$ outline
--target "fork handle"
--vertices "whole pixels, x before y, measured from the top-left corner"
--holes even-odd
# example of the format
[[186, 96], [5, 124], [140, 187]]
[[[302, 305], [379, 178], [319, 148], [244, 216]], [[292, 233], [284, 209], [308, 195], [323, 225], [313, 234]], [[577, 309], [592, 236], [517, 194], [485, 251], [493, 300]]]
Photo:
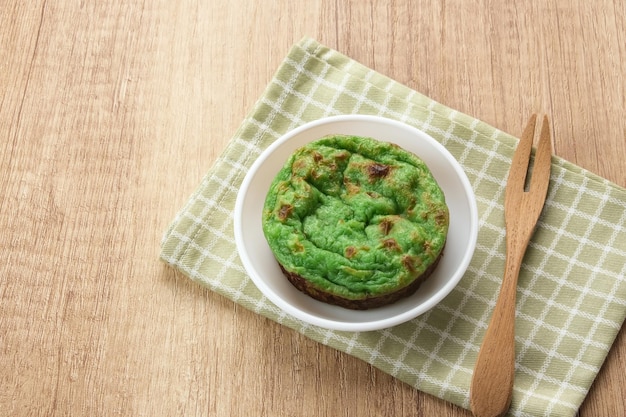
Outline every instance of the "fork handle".
[[506, 413], [510, 406], [512, 395], [515, 367], [515, 327], [516, 295], [517, 281], [525, 247], [519, 248], [519, 242], [507, 242], [507, 251], [504, 274], [501, 289], [478, 355], [472, 378], [470, 390], [470, 404], [473, 414], [478, 417], [491, 417], [500, 416]]

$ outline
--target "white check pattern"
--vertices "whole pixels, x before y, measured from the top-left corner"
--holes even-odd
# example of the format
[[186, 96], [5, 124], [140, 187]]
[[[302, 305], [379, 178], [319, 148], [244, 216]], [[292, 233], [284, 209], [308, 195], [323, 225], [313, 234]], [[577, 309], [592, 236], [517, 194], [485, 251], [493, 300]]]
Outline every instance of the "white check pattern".
[[[273, 79], [228, 146], [166, 232], [162, 244], [162, 259], [203, 285], [256, 312], [299, 331], [313, 339], [360, 358], [416, 388], [467, 408], [469, 387], [474, 362], [498, 293], [504, 262], [503, 192], [516, 139], [475, 119], [448, 108], [310, 39], [304, 39], [291, 50]], [[351, 333], [322, 329], [302, 323], [278, 309], [256, 289], [240, 264], [233, 236], [233, 210], [238, 188], [250, 165], [265, 148], [284, 133], [304, 123], [325, 116], [350, 113], [375, 114], [406, 122], [430, 134], [448, 148], [463, 166], [476, 192], [480, 219], [479, 239], [475, 255], [460, 285], [436, 308], [407, 323], [377, 332]], [[520, 275], [516, 329], [516, 376], [511, 416], [559, 415], [575, 415], [626, 317], [626, 190], [554, 156], [551, 181], [546, 206], [528, 250]]]

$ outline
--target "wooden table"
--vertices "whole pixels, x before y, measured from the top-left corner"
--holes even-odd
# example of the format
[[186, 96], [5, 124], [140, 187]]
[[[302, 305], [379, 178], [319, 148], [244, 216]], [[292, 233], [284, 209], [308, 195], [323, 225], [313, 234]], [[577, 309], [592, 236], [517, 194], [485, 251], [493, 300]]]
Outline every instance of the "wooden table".
[[[253, 105], [292, 44], [307, 35], [447, 105], [518, 136], [531, 111], [547, 112], [552, 120], [555, 153], [622, 186], [626, 186], [626, 7], [623, 0], [502, 2], [476, 1], [208, 1], [4, 1], [0, 12], [0, 416], [172, 416], [177, 415], [256, 416], [470, 416], [468, 412], [418, 391], [354, 358], [317, 344], [198, 286], [158, 261], [161, 236]], [[626, 393], [626, 339], [623, 328], [580, 412], [580, 416], [623, 416]]]

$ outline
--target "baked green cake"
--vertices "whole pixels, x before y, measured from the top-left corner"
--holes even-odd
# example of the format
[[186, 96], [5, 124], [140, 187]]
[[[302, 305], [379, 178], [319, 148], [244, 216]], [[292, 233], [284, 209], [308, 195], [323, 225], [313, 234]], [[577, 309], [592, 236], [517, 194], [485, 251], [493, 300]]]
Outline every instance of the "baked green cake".
[[284, 274], [296, 288], [318, 300], [352, 309], [367, 309], [392, 303], [415, 292], [437, 265], [445, 245], [449, 223], [449, 212], [442, 191], [423, 160], [394, 144], [359, 136], [331, 135], [310, 143], [294, 152], [272, 182], [264, 204], [262, 223], [265, 237]]

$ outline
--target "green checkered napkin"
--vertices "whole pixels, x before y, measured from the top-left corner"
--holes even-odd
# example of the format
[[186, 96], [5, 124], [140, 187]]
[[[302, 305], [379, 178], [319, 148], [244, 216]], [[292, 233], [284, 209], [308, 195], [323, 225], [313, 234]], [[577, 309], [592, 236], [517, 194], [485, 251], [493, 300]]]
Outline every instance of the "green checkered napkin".
[[[423, 391], [466, 408], [473, 366], [499, 290], [505, 255], [505, 235], [503, 209], [505, 181], [517, 139], [481, 122], [444, 106], [307, 37], [293, 47], [253, 109], [163, 237], [161, 259], [199, 283], [260, 314], [296, 330], [317, 341], [357, 357]], [[238, 189], [249, 167], [262, 150], [286, 132], [306, 122], [326, 116], [351, 113], [372, 114], [400, 120], [421, 129], [440, 141], [462, 164], [476, 192], [480, 223], [477, 249], [468, 270], [456, 289], [431, 311], [407, 323], [382, 331], [355, 333], [326, 330], [307, 325], [281, 312], [256, 289], [239, 261], [233, 234], [233, 210]], [[543, 215], [526, 254], [519, 281], [516, 332], [516, 374], [511, 415], [526, 416], [574, 416], [600, 368], [626, 316], [626, 190], [554, 156], [551, 182]]]

